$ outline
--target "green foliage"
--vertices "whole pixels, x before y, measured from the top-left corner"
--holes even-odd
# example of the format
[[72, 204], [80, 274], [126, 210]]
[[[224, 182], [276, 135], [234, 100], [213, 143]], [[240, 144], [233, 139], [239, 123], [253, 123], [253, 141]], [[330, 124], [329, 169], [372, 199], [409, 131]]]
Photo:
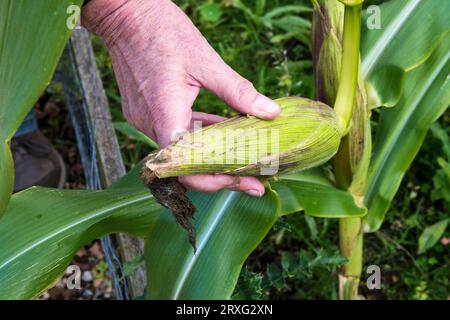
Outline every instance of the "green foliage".
[[123, 232], [143, 236], [161, 212], [161, 206], [157, 204], [144, 186], [138, 182], [135, 175], [133, 179], [126, 177], [118, 184], [103, 192], [83, 190], [64, 190], [41, 188], [34, 187], [14, 195], [0, 224], [0, 281], [2, 285], [0, 289], [0, 299], [27, 299], [36, 297], [61, 275], [74, 255], [81, 246], [110, 232]]
[[285, 215], [302, 211], [309, 216], [325, 218], [360, 217], [367, 214], [366, 209], [357, 206], [351, 194], [345, 191], [337, 189], [327, 177], [321, 169], [316, 169], [318, 168], [294, 174], [285, 175], [270, 183], [280, 196], [281, 202], [281, 215]]
[[[450, 10], [450, 3], [445, 0], [413, 0], [409, 1], [391, 1], [380, 6], [381, 24], [381, 29], [371, 29], [363, 23], [362, 37], [361, 41], [362, 69], [365, 79], [368, 83], [369, 106], [372, 108], [380, 106], [393, 106], [397, 104], [401, 97], [406, 74], [417, 68], [429, 59], [431, 54], [440, 46], [445, 46], [448, 42], [450, 27], [450, 23], [446, 16], [439, 13]], [[367, 14], [363, 18], [363, 22], [367, 18]]]
[[[330, 220], [321, 220], [295, 215], [280, 219], [276, 224], [268, 239], [264, 242], [260, 251], [254, 265], [247, 266], [241, 273], [237, 286], [233, 295], [233, 299], [284, 299], [328, 299], [336, 298], [337, 271], [347, 260], [339, 254], [339, 250], [333, 243], [336, 230], [336, 223], [330, 224]], [[259, 265], [262, 261], [279, 250], [276, 260], [270, 259], [267, 264]], [[330, 237], [330, 227], [334, 236]], [[311, 240], [302, 241], [307, 238]]]
[[[365, 202], [369, 210], [366, 223], [370, 230], [374, 231], [379, 228], [405, 174], [418, 152], [429, 128], [445, 111], [450, 103], [450, 83], [447, 78], [450, 71], [450, 22], [441, 12], [450, 10], [450, 2], [441, 0], [437, 6], [435, 1], [392, 1], [380, 7], [385, 27], [378, 30], [373, 30], [362, 32], [367, 35], [362, 39], [362, 71], [367, 78], [372, 107], [385, 105], [387, 100], [389, 105], [394, 104], [394, 108], [385, 108], [380, 111], [379, 125], [377, 125], [367, 184]], [[386, 67], [402, 70], [402, 76], [395, 81], [402, 83], [403, 91], [397, 91], [398, 98], [392, 101], [392, 96], [389, 92], [393, 86], [387, 81], [383, 80], [380, 72]], [[422, 28], [416, 28], [419, 23]]]
[[283, 279], [288, 279], [295, 278], [301, 281], [312, 278], [320, 269], [322, 269], [328, 272], [334, 272], [337, 268], [342, 266], [346, 261], [346, 259], [340, 255], [336, 246], [331, 248], [323, 249], [321, 248], [316, 250], [313, 254], [307, 251], [301, 251], [298, 253], [286, 252], [281, 256], [282, 276]]
[[441, 141], [444, 153], [447, 159], [446, 161], [441, 157], [436, 158], [440, 168], [433, 177], [434, 189], [432, 192], [432, 197], [433, 201], [443, 199], [450, 205], [450, 139], [448, 133], [449, 129], [445, 130], [439, 123], [435, 123], [431, 128], [431, 131], [434, 136]]
[[261, 274], [249, 271], [245, 267], [241, 272], [239, 278], [235, 291], [231, 299], [238, 300], [255, 300], [262, 299], [264, 292], [263, 293], [262, 283], [263, 277]]
[[158, 149], [158, 145], [151, 139], [141, 132], [139, 131], [129, 123], [127, 122], [114, 122], [113, 125], [116, 130], [129, 138], [145, 144], [152, 149]]
[[[327, 181], [321, 174], [309, 172], [303, 176], [299, 175], [281, 177], [278, 181], [268, 181], [264, 197], [260, 199], [237, 193], [224, 190], [211, 195], [193, 193], [189, 194], [197, 209], [194, 225], [197, 231], [197, 251], [194, 255], [184, 232], [180, 232], [180, 227], [173, 222], [173, 218], [167, 211], [160, 215], [146, 238], [146, 256], [148, 275], [148, 291], [150, 299], [202, 299], [229, 298], [234, 288], [244, 261], [263, 239], [278, 217], [305, 209], [308, 212], [324, 216], [338, 199], [345, 210], [337, 211], [345, 215], [364, 214], [364, 210], [356, 206], [353, 199], [348, 193], [329, 186], [322, 191], [317, 181]], [[301, 274], [303, 278], [316, 272], [317, 268], [323, 270], [333, 265], [336, 257], [326, 251], [316, 250], [313, 256], [306, 253], [294, 258], [287, 252], [284, 260], [285, 278], [295, 278]], [[306, 179], [310, 181], [307, 187], [300, 194], [290, 179]], [[281, 204], [292, 200], [297, 206], [294, 211], [282, 211], [287, 209]], [[298, 264], [307, 262], [302, 258], [308, 258], [309, 263], [302, 268], [299, 274], [292, 273]], [[313, 229], [313, 218], [306, 217], [309, 227]], [[275, 191], [283, 190], [283, 194], [277, 194], [270, 188], [273, 184]], [[320, 194], [320, 202], [314, 196], [315, 192]], [[221, 286], [211, 286], [210, 283], [221, 283]], [[325, 238], [326, 233], [320, 235]], [[289, 199], [284, 195], [290, 195]]]
[[423, 253], [433, 247], [440, 239], [444, 233], [450, 221], [450, 217], [449, 219], [445, 219], [434, 224], [424, 229], [423, 233], [420, 236], [418, 244], [418, 252], [419, 254]]
[[161, 214], [146, 239], [146, 256], [148, 276], [148, 298], [153, 299], [223, 299], [229, 298], [234, 288], [244, 261], [260, 242], [268, 232], [278, 216], [280, 208], [279, 200], [274, 192], [267, 190], [263, 198], [257, 199], [244, 194], [224, 190], [208, 196], [201, 194], [190, 194], [191, 198], [197, 209], [194, 225], [197, 233], [197, 250], [195, 254], [187, 240], [187, 236], [173, 220], [172, 215], [167, 211]]
[[222, 15], [223, 12], [220, 5], [219, 4], [211, 3], [205, 3], [199, 7], [201, 18], [203, 21], [211, 23], [218, 22], [218, 21]]
[[[406, 175], [379, 231], [372, 235], [366, 235], [364, 260], [368, 264], [375, 264], [381, 267], [382, 273], [382, 290], [377, 292], [367, 290], [364, 286], [360, 288], [363, 294], [370, 299], [415, 299], [419, 298], [434, 299], [447, 299], [450, 286], [450, 272], [449, 247], [445, 240], [450, 238], [450, 231], [447, 229], [433, 246], [422, 254], [417, 253], [419, 239], [427, 227], [431, 226], [440, 221], [448, 219], [448, 203], [443, 199], [435, 199], [433, 195], [437, 189], [430, 177], [441, 169], [437, 161], [438, 157], [447, 157], [440, 141], [431, 131], [427, 136], [419, 153]], [[448, 112], [439, 121], [440, 125], [448, 131], [450, 118]]]

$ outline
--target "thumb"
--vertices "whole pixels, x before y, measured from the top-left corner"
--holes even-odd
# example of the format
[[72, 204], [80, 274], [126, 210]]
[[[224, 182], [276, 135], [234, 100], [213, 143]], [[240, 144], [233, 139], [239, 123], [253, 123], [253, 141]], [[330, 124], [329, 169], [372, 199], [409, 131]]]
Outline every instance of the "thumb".
[[230, 67], [219, 57], [214, 65], [205, 66], [206, 70], [202, 70], [202, 76], [198, 80], [202, 86], [212, 92], [234, 109], [242, 113], [256, 116], [265, 119], [271, 119], [276, 117], [280, 112], [279, 106], [271, 99], [261, 94], [256, 90], [251, 82], [241, 76]]

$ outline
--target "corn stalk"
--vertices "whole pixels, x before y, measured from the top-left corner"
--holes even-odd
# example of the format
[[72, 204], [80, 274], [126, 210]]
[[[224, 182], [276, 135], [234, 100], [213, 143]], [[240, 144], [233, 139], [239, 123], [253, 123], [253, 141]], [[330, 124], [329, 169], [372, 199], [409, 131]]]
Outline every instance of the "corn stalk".
[[[345, 6], [343, 40], [342, 64], [340, 72], [340, 77], [338, 91], [334, 107], [337, 114], [342, 116], [347, 128], [349, 127], [353, 118], [353, 111], [356, 98], [356, 90], [358, 82], [359, 66], [360, 20], [361, 22], [361, 3], [357, 4], [349, 3], [344, 2]], [[339, 220], [339, 242], [341, 252], [348, 260], [339, 279], [339, 297], [342, 299], [355, 299], [358, 294], [358, 288], [362, 267], [363, 245], [362, 222], [360, 218], [344, 218]], [[335, 173], [337, 186], [341, 188], [350, 188], [355, 172], [351, 172], [352, 162], [359, 156], [351, 147], [357, 137], [364, 134], [359, 132], [359, 128], [355, 128], [342, 143], [339, 154], [334, 161]], [[346, 166], [349, 170], [339, 170]], [[353, 190], [362, 192], [365, 190]], [[358, 121], [361, 119], [354, 119]]]
[[[340, 120], [342, 127], [346, 128], [348, 134], [342, 139], [340, 147], [333, 161], [336, 183], [339, 188], [347, 190], [352, 194], [358, 204], [363, 206], [363, 196], [370, 155], [371, 143], [369, 113], [364, 85], [359, 69], [360, 60], [359, 54], [361, 8], [361, 1], [341, 1], [344, 5], [335, 0], [313, 1], [315, 9], [314, 14], [313, 50], [316, 84], [318, 99], [330, 105], [334, 102], [334, 108]], [[339, 223], [340, 253], [347, 258], [348, 262], [344, 267], [339, 278], [339, 298], [344, 299], [355, 299], [358, 295], [358, 288], [362, 265], [363, 242], [361, 218], [340, 218]]]

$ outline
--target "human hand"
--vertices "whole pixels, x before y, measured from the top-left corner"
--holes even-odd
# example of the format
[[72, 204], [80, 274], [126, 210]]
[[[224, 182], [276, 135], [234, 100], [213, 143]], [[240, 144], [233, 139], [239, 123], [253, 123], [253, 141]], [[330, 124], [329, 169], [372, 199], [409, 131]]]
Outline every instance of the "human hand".
[[[181, 133], [189, 130], [193, 120], [202, 121], [204, 126], [223, 120], [223, 117], [202, 113], [192, 112], [191, 108], [201, 88], [206, 88], [240, 113], [252, 115], [265, 119], [275, 118], [281, 111], [276, 103], [256, 91], [252, 84], [229, 67], [212, 48], [186, 15], [170, 0], [92, 0], [82, 10], [82, 25], [102, 37], [111, 55], [114, 69], [121, 93], [123, 113], [127, 120], [138, 129], [158, 142], [161, 148], [167, 146]], [[261, 196], [264, 192], [264, 185], [255, 177], [234, 177], [227, 175], [191, 175], [178, 178], [188, 188], [204, 192], [214, 192], [223, 188], [246, 192], [253, 196]]]

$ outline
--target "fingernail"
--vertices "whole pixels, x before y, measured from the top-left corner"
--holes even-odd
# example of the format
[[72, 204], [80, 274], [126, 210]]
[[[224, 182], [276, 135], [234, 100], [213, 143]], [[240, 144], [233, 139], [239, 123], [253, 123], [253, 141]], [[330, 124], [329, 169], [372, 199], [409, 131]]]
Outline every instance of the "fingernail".
[[245, 193], [251, 196], [257, 197], [261, 197], [262, 196], [262, 192], [257, 190], [251, 189], [246, 191], [245, 192]]
[[270, 115], [273, 115], [278, 113], [280, 109], [278, 105], [275, 102], [268, 98], [264, 96], [260, 95], [256, 100], [255, 105], [256, 103], [256, 106], [260, 111]]

